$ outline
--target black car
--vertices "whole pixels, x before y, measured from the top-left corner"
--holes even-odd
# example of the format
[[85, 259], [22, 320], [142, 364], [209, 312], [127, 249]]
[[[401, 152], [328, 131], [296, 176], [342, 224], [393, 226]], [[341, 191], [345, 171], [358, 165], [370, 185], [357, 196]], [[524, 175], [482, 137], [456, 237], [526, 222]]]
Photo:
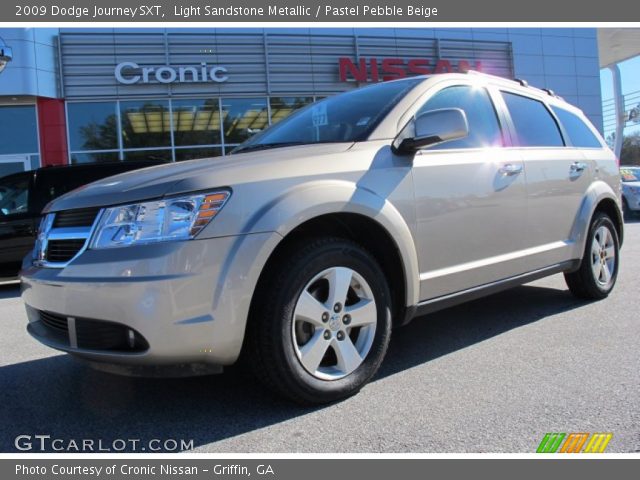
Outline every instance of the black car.
[[119, 162], [48, 167], [13, 174], [0, 178], [0, 281], [15, 278], [21, 266], [22, 260], [33, 248], [42, 210], [48, 202], [76, 188], [100, 179], [128, 171], [155, 165], [159, 162], [145, 161], [143, 162]]

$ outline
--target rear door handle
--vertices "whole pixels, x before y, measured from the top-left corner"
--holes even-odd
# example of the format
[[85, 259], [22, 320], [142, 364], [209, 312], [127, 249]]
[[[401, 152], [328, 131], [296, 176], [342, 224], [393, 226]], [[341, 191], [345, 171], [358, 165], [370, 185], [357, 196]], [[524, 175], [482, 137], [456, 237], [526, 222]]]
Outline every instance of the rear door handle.
[[504, 175], [509, 176], [511, 176], [519, 174], [522, 172], [522, 165], [516, 164], [506, 164], [501, 167], [500, 166], [499, 172]]
[[583, 162], [579, 162], [575, 161], [577, 162], [572, 163], [570, 169], [571, 173], [576, 173], [584, 171], [589, 166], [585, 163]]

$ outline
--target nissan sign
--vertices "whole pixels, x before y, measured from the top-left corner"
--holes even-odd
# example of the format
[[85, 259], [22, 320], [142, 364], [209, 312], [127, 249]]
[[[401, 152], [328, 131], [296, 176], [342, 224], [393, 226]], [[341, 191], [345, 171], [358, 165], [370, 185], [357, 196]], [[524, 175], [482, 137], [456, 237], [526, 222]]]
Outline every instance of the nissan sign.
[[208, 66], [205, 62], [201, 62], [199, 67], [191, 66], [174, 68], [170, 66], [150, 67], [142, 67], [135, 62], [122, 62], [116, 66], [114, 74], [116, 79], [119, 83], [127, 85], [155, 83], [169, 84], [174, 83], [199, 83], [212, 82], [221, 83], [228, 80], [227, 69], [222, 66]]
[[482, 71], [482, 65], [480, 61], [475, 61], [473, 65], [467, 60], [459, 60], [457, 63], [447, 59], [438, 59], [432, 66], [430, 58], [413, 58], [409, 59], [397, 58], [389, 58], [361, 57], [355, 61], [347, 57], [340, 57], [339, 62], [339, 77], [341, 82], [355, 81], [360, 82], [373, 82], [393, 80], [413, 75], [419, 75], [458, 72], [465, 72], [471, 69]]

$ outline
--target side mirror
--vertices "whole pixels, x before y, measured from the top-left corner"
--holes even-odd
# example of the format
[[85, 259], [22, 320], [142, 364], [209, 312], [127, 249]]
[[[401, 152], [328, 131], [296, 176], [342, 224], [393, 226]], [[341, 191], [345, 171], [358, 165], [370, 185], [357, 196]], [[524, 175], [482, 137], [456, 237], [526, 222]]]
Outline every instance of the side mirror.
[[447, 108], [443, 109], [432, 110], [424, 112], [414, 118], [393, 142], [393, 149], [400, 153], [413, 153], [422, 148], [432, 145], [466, 137], [469, 131], [466, 115], [463, 110], [456, 108]]

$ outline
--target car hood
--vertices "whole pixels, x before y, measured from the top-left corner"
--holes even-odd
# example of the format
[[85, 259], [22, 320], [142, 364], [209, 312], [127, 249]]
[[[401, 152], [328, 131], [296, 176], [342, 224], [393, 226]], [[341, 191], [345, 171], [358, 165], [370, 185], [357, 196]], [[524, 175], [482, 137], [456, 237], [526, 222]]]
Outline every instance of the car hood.
[[283, 168], [283, 164], [296, 160], [333, 155], [348, 150], [354, 143], [339, 143], [335, 144], [321, 144], [287, 147], [244, 153], [223, 157], [218, 157], [159, 165], [125, 173], [103, 179], [78, 188], [54, 200], [45, 207], [44, 213], [72, 209], [98, 207], [129, 203], [172, 195], [222, 187], [233, 187], [234, 183], [245, 181], [249, 175], [254, 179], [262, 174], [265, 178], [272, 178]]

